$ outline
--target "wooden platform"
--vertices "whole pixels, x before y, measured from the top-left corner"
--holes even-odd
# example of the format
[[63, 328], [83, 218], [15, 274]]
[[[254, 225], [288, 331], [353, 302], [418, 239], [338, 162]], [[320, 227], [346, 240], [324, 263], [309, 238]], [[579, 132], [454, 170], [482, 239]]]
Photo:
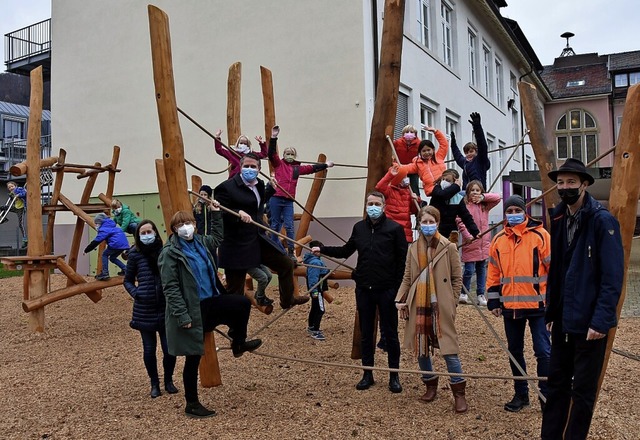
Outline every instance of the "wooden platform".
[[44, 255], [42, 256], [24, 256], [0, 257], [0, 263], [2, 263], [6, 269], [11, 270], [55, 269], [57, 267], [56, 260], [59, 258], [63, 258], [67, 255]]

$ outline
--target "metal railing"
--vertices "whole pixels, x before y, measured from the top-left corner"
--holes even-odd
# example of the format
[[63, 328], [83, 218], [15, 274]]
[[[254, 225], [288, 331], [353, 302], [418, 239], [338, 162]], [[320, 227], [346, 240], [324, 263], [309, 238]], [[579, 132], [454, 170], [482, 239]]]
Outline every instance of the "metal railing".
[[40, 54], [47, 52], [51, 50], [51, 18], [18, 30], [5, 34], [5, 64], [11, 63]]
[[[27, 140], [21, 139], [7, 138], [9, 139], [0, 139], [0, 179], [5, 179], [9, 178], [9, 171], [12, 166], [26, 160], [26, 156]], [[41, 153], [41, 158], [46, 158], [51, 156], [52, 147], [51, 140], [51, 135], [42, 136], [40, 141]]]

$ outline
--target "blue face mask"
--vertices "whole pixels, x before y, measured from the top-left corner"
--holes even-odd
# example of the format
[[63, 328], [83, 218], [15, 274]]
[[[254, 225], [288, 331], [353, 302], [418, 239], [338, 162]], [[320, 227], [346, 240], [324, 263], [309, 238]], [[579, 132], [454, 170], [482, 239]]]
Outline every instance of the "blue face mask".
[[249, 168], [242, 168], [241, 171], [242, 176], [247, 182], [251, 182], [255, 180], [256, 179], [258, 175], [258, 171], [257, 169]]
[[383, 211], [382, 207], [374, 205], [372, 205], [366, 207], [366, 211], [369, 217], [374, 220], [379, 218], [382, 215]]
[[514, 226], [523, 223], [525, 219], [525, 215], [526, 214], [523, 213], [519, 214], [506, 214], [506, 218], [508, 223], [510, 226]]
[[155, 240], [156, 236], [154, 232], [153, 234], [150, 234], [140, 235], [140, 240], [143, 244], [147, 245], [152, 244]]
[[420, 227], [423, 234], [428, 237], [434, 236], [437, 230], [437, 224], [429, 224], [425, 225], [421, 224]]

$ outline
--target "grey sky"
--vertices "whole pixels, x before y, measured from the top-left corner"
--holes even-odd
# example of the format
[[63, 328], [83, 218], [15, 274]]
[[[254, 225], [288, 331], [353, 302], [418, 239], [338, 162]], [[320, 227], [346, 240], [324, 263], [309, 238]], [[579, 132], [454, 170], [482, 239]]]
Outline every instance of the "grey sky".
[[[559, 35], [567, 31], [574, 32], [571, 44], [576, 53], [597, 52], [601, 54], [640, 50], [640, 44], [635, 36], [635, 29], [640, 21], [640, 7], [636, 0], [507, 0], [509, 6], [502, 9], [503, 15], [517, 21], [520, 25], [543, 65], [551, 64], [564, 48], [565, 42]], [[51, 17], [51, 0], [0, 0], [0, 33], [4, 39], [4, 34]], [[5, 70], [4, 59], [4, 40], [0, 47], [1, 72]]]

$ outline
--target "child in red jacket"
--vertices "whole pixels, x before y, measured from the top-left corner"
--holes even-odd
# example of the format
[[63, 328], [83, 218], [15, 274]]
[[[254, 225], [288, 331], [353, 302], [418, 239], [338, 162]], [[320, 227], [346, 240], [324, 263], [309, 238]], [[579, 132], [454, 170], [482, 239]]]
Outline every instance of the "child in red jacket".
[[221, 128], [214, 134], [214, 147], [217, 154], [227, 159], [229, 163], [229, 170], [228, 178], [231, 178], [240, 172], [240, 159], [248, 153], [253, 152], [258, 158], [262, 159], [267, 157], [267, 147], [266, 143], [261, 136], [256, 136], [255, 138], [260, 147], [260, 151], [251, 151], [251, 141], [244, 135], [240, 135], [237, 140], [235, 145], [232, 147], [235, 152], [230, 151], [224, 147], [220, 139], [222, 132]]
[[[406, 125], [402, 131], [402, 136], [392, 141], [401, 165], [410, 164], [418, 155], [418, 151], [421, 140], [417, 135], [417, 129], [412, 125]], [[409, 184], [413, 193], [419, 195], [419, 178], [417, 174], [409, 174]]]
[[[289, 147], [284, 149], [282, 159], [277, 154], [277, 138], [281, 129], [276, 125], [272, 130], [268, 154], [269, 161], [272, 166], [276, 184], [274, 195], [269, 199], [270, 217], [270, 226], [273, 231], [280, 232], [283, 224], [288, 238], [287, 245], [289, 256], [295, 260], [294, 249], [293, 204], [299, 176], [316, 173], [334, 165], [331, 160], [323, 164], [303, 165], [296, 160], [297, 152], [295, 148]], [[278, 236], [272, 235], [275, 241], [279, 240]]]
[[420, 200], [419, 196], [414, 193], [410, 187], [409, 176], [405, 177], [398, 185], [392, 185], [391, 182], [398, 173], [399, 165], [395, 163], [378, 183], [375, 188], [383, 194], [386, 200], [385, 207], [385, 215], [390, 219], [401, 225], [404, 229], [406, 238], [408, 243], [413, 243], [413, 232], [411, 219], [411, 215], [417, 213], [417, 205], [414, 200], [419, 204]]

